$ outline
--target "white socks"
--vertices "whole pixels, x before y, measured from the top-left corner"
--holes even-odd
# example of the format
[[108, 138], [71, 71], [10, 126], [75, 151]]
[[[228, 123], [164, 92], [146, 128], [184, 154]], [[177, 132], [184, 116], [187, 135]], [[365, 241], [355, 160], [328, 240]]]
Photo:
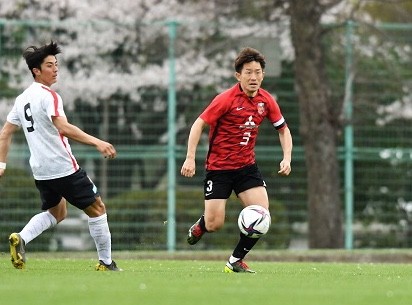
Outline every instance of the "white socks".
[[111, 235], [108, 224], [107, 219], [107, 213], [100, 216], [88, 219], [89, 229], [91, 235], [95, 242], [98, 254], [99, 260], [103, 261], [107, 265], [111, 264], [112, 260], [111, 255]]
[[38, 214], [34, 215], [22, 230], [19, 234], [26, 244], [28, 243], [38, 236], [44, 231], [55, 226], [57, 223], [57, 221], [53, 215], [49, 211], [45, 211]]
[[[112, 263], [111, 252], [111, 235], [107, 220], [107, 214], [100, 215], [102, 216], [91, 218], [89, 216], [88, 222], [90, 234], [95, 242], [99, 259], [108, 265]], [[50, 212], [46, 211], [33, 216], [19, 234], [26, 244], [27, 244], [38, 236], [44, 231], [55, 226], [58, 222]]]

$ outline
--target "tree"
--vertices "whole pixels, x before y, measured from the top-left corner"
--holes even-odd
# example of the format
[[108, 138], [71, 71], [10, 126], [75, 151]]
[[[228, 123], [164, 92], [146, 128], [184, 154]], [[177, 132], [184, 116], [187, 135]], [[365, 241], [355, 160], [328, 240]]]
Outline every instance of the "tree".
[[300, 115], [300, 131], [304, 145], [308, 179], [308, 202], [309, 244], [310, 248], [338, 248], [343, 246], [342, 221], [342, 208], [340, 190], [340, 181], [337, 148], [337, 131], [338, 125], [335, 118], [332, 114], [329, 86], [327, 80], [324, 63], [325, 54], [322, 48], [322, 36], [323, 28], [321, 24], [321, 17], [329, 8], [341, 1], [329, 1], [309, 0], [304, 2], [297, 0], [291, 0], [289, 11], [291, 22], [291, 32], [295, 53], [295, 83], [299, 101]]

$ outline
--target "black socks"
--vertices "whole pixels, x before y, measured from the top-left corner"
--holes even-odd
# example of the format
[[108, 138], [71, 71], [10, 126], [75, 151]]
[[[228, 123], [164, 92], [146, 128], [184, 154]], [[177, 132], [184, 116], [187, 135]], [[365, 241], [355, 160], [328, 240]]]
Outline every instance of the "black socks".
[[232, 256], [238, 258], [243, 259], [251, 249], [252, 249], [259, 239], [260, 238], [252, 238], [248, 237], [242, 233], [240, 233], [240, 239], [236, 247], [233, 252]]

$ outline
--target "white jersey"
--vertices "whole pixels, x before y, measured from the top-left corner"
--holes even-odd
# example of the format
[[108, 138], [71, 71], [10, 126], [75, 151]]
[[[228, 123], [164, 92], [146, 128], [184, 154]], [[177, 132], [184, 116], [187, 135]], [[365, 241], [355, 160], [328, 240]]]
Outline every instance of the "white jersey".
[[14, 106], [7, 117], [7, 121], [15, 125], [22, 127], [30, 150], [30, 164], [35, 180], [47, 180], [64, 177], [72, 174], [78, 170], [79, 166], [71, 151], [71, 148], [67, 138], [60, 134], [58, 130], [54, 125], [52, 121], [52, 117], [65, 116], [62, 100], [59, 94], [42, 84], [34, 81], [22, 94], [17, 97]]

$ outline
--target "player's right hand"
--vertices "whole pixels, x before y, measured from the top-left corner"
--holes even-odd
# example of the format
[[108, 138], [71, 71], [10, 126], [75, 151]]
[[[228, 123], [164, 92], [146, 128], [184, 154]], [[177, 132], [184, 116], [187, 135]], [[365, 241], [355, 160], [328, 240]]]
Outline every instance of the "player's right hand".
[[181, 175], [187, 177], [193, 177], [195, 174], [195, 160], [193, 159], [186, 159], [183, 164], [182, 168], [181, 169]]

